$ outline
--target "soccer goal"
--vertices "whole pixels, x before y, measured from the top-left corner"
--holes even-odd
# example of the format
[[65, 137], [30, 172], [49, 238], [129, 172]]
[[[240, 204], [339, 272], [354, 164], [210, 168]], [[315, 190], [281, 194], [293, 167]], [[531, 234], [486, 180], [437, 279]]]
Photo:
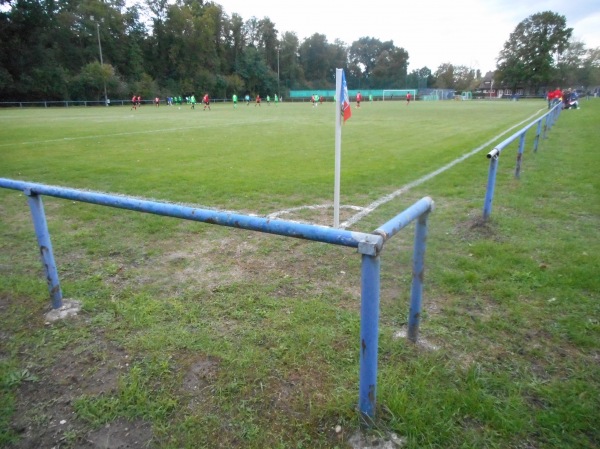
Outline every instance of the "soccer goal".
[[416, 100], [417, 90], [415, 89], [397, 89], [393, 90], [391, 89], [389, 90], [383, 90], [383, 94], [382, 97], [383, 101], [400, 100], [405, 100], [408, 93], [410, 93], [413, 100]]

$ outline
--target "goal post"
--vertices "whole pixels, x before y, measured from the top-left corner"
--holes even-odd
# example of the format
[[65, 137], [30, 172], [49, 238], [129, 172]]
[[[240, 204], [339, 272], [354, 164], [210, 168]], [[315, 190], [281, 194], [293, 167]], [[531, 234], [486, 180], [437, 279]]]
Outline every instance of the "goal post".
[[415, 89], [383, 89], [382, 100], [384, 101], [401, 100], [405, 100], [408, 93], [412, 94], [411, 95], [413, 100], [416, 100], [417, 90]]

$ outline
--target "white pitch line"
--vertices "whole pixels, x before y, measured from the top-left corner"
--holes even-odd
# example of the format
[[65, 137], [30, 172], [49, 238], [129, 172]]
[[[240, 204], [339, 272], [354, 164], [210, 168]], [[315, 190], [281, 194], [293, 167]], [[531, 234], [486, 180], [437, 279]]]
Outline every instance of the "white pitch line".
[[[151, 130], [126, 132], [109, 134], [95, 135], [72, 137], [67, 137], [55, 139], [36, 141], [30, 141], [0, 144], [0, 147], [22, 145], [32, 145], [52, 143], [80, 140], [119, 137], [124, 136], [155, 133], [168, 132], [175, 132], [185, 130], [196, 130], [205, 128], [201, 122], [199, 126], [187, 127], [168, 128]], [[229, 123], [220, 125], [212, 125], [215, 126], [220, 126], [225, 127], [230, 125]], [[275, 121], [275, 119], [270, 119], [260, 122], [270, 122]], [[252, 125], [254, 122], [248, 122], [247, 125]]]
[[36, 141], [30, 141], [11, 143], [0, 144], [0, 147], [22, 145], [31, 145], [52, 143], [78, 140], [95, 139], [109, 137], [116, 137], [132, 135], [165, 132], [169, 132], [193, 129], [198, 129], [198, 127], [183, 127], [181, 128], [175, 128], [152, 130], [117, 133], [110, 134], [94, 135], [74, 137], [67, 137], [55, 139]]
[[376, 209], [378, 207], [390, 201], [398, 196], [438, 175], [484, 149], [509, 132], [537, 116], [542, 109], [539, 111], [489, 140], [489, 141], [438, 169], [433, 172], [422, 177], [414, 181], [409, 183], [388, 195], [384, 196], [370, 204], [357, 214], [352, 217], [348, 220], [340, 224], [340, 228], [347, 228], [353, 225]]
[[[447, 170], [487, 147], [506, 134], [526, 122], [537, 116], [543, 109], [540, 110], [528, 118], [514, 125], [488, 141], [482, 145], [452, 161], [440, 168], [418, 179], [407, 184], [395, 191], [378, 199], [365, 207], [350, 205], [342, 205], [340, 208], [357, 210], [359, 212], [346, 221], [340, 224], [340, 228], [345, 229], [353, 225], [382, 205], [390, 201], [398, 196], [427, 181]], [[332, 203], [327, 204], [300, 206], [271, 213], [267, 217], [272, 219], [277, 218], [281, 215], [287, 214], [307, 209], [310, 210], [324, 209], [333, 207]]]

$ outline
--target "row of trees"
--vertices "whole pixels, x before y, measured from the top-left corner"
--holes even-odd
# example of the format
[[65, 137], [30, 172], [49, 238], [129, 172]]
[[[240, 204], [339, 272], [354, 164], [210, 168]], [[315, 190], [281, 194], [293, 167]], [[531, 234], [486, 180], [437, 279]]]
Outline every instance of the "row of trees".
[[[391, 41], [383, 42], [373, 37], [363, 37], [348, 45], [338, 40], [331, 44], [323, 34], [316, 34], [301, 41], [293, 31], [280, 32], [269, 18], [244, 20], [238, 14], [226, 15], [219, 4], [201, 0], [148, 0], [127, 7], [124, 0], [0, 0], [0, 100], [100, 100], [106, 90], [109, 98], [126, 98], [134, 93], [147, 97], [209, 92], [215, 97], [228, 97], [233, 93], [287, 94], [290, 89], [331, 89], [335, 84], [335, 67], [345, 67], [349, 84], [358, 88], [419, 88], [430, 87], [472, 90], [480, 83], [482, 74], [468, 67], [443, 64], [434, 72], [426, 67], [408, 72], [409, 53]], [[569, 43], [570, 31], [555, 13], [545, 13], [544, 20], [553, 23], [554, 28], [544, 30], [540, 47], [523, 49], [522, 42], [531, 30], [529, 21], [516, 30], [500, 55], [498, 74], [506, 83], [543, 85], [559, 77], [575, 77], [580, 85], [581, 72], [575, 71], [591, 58], [590, 67], [597, 69], [598, 55], [591, 57], [582, 43]], [[599, 75], [591, 69], [585, 78], [586, 84]], [[536, 63], [535, 70], [523, 70], [532, 61]], [[539, 52], [542, 59], [533, 61]]]
[[498, 57], [498, 64], [495, 76], [498, 81], [511, 88], [523, 87], [535, 89], [540, 87], [555, 86], [589, 88], [593, 86], [600, 86], [600, 48], [586, 50], [585, 43], [571, 39], [574, 29], [566, 27], [566, 17], [549, 11], [532, 15], [519, 23], [504, 45]]

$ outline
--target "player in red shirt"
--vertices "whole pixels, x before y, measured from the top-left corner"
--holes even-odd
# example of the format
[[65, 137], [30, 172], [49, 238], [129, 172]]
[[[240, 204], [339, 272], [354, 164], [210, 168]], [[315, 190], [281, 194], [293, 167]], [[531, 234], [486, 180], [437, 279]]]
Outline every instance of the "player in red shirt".
[[362, 100], [362, 95], [359, 90], [356, 96], [357, 109], [358, 108], [360, 107], [360, 104]]
[[409, 105], [412, 97], [411, 98], [411, 94], [409, 91], [406, 96], [407, 104], [408, 105]]
[[261, 105], [261, 98], [259, 94], [256, 95], [256, 99], [255, 108], [258, 104], [259, 108]]
[[554, 104], [562, 102], [563, 93], [558, 86], [552, 93], [553, 95], [553, 100], [552, 102], [554, 106]]
[[202, 101], [203, 101], [204, 106], [203, 110], [206, 110], [207, 106], [209, 110], [211, 110], [210, 105], [210, 99], [208, 93], [205, 93], [205, 94]]

